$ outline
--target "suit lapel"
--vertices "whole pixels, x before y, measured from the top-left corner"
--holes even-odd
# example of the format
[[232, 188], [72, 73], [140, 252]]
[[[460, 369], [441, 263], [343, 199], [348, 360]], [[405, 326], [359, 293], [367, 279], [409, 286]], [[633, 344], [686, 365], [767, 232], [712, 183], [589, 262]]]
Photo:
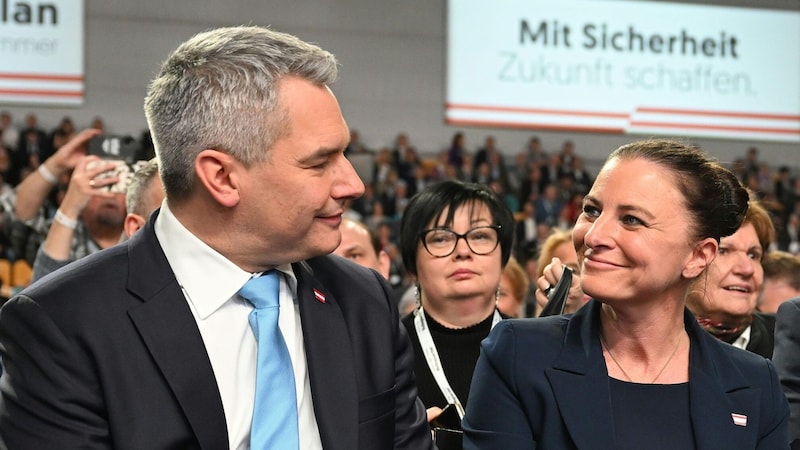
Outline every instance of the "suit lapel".
[[[323, 445], [327, 449], [351, 449], [358, 448], [358, 393], [356, 384], [355, 363], [352, 347], [343, 343], [350, 343], [346, 322], [338, 301], [314, 276], [310, 267], [305, 262], [292, 265], [298, 280], [298, 298], [314, 407]], [[319, 293], [324, 298], [324, 302], [318, 297]]]
[[[698, 326], [692, 316], [687, 312], [687, 328], [690, 334], [692, 345], [690, 356], [690, 412], [697, 448], [755, 448], [757, 434], [751, 430], [758, 427], [757, 417], [747, 417], [747, 413], [759, 411], [757, 393], [726, 354], [714, 350], [712, 346], [720, 344]], [[739, 425], [735, 423], [733, 414], [738, 415]]]
[[130, 310], [129, 315], [158, 367], [181, 407], [202, 448], [213, 449], [228, 447], [226, 420], [215, 377], [196, 323], [158, 243], [152, 225], [156, 215], [152, 216], [148, 225], [134, 236], [130, 243], [130, 265], [131, 269], [127, 289], [144, 301], [141, 305]]
[[561, 353], [554, 362], [553, 368], [545, 371], [550, 383], [564, 423], [574, 443], [577, 448], [614, 448], [615, 444], [611, 408], [608, 375], [602, 355], [595, 316], [599, 313], [599, 303], [593, 302], [574, 314], [567, 328], [564, 347]]

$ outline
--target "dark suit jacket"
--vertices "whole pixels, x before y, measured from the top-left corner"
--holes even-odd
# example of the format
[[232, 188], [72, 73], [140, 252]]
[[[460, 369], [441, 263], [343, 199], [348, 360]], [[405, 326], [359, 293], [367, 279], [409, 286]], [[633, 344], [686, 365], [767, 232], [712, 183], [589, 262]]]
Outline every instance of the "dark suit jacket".
[[751, 324], [751, 332], [750, 339], [746, 347], [748, 351], [758, 354], [766, 358], [772, 358], [774, 343], [774, 333], [776, 320], [774, 314], [770, 314], [754, 312], [753, 316], [753, 320]]
[[[226, 449], [228, 445], [225, 416], [213, 372], [199, 330], [153, 231], [154, 214], [147, 226], [126, 243], [82, 259], [40, 280], [0, 309], [0, 349], [5, 367], [0, 390], [0, 448], [21, 449], [60, 448], [169, 449]], [[315, 412], [324, 449], [432, 448], [424, 410], [412, 378], [413, 354], [387, 284], [376, 273], [336, 257], [324, 256], [293, 265], [298, 281], [298, 297]], [[325, 303], [315, 300], [314, 288], [325, 295]]]
[[781, 303], [778, 309], [775, 328], [773, 361], [789, 404], [791, 412], [789, 427], [790, 438], [793, 442], [793, 448], [800, 449], [800, 296]]
[[[482, 354], [474, 372], [470, 401], [463, 424], [465, 449], [616, 449], [611, 410], [609, 380], [599, 338], [599, 303], [591, 301], [573, 315], [502, 321], [482, 344]], [[764, 358], [721, 342], [701, 329], [688, 310], [685, 314], [685, 325], [691, 341], [689, 382], [690, 414], [697, 449], [784, 449], [788, 447], [787, 423], [789, 411], [772, 364]], [[731, 413], [747, 415], [747, 426], [734, 425]]]

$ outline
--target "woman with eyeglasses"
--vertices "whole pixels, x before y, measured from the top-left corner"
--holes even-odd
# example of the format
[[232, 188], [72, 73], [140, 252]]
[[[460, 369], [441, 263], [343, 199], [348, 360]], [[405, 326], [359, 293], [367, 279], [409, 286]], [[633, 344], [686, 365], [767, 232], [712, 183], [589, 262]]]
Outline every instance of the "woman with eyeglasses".
[[415, 195], [409, 202], [403, 215], [400, 228], [400, 248], [405, 269], [416, 277], [419, 306], [403, 319], [415, 350], [415, 374], [421, 399], [429, 411], [429, 421], [434, 420], [441, 410], [449, 405], [457, 414], [458, 422], [442, 425], [459, 429], [466, 403], [473, 370], [479, 355], [481, 341], [502, 317], [495, 307], [503, 268], [511, 256], [514, 220], [511, 210], [485, 185], [446, 181], [431, 186]]

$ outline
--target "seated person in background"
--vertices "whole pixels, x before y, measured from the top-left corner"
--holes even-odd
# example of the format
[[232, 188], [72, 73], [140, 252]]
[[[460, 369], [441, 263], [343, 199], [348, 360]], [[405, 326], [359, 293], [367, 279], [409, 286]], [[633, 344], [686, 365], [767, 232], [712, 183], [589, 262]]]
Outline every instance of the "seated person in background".
[[[16, 215], [19, 220], [33, 215], [41, 208], [56, 179], [55, 172], [62, 176], [72, 168], [68, 187], [48, 229], [46, 238], [39, 248], [32, 266], [34, 281], [77, 259], [117, 244], [123, 231], [126, 212], [124, 194], [109, 192], [107, 187], [116, 183], [119, 179], [115, 176], [102, 178], [97, 176], [113, 169], [114, 163], [102, 160], [98, 157], [85, 154], [87, 143], [100, 132], [92, 129], [79, 133], [41, 166], [45, 168], [32, 173], [18, 187], [16, 199]], [[51, 166], [47, 162], [56, 159]]]
[[157, 159], [153, 158], [145, 163], [135, 171], [126, 189], [126, 206], [127, 214], [125, 218], [123, 240], [130, 238], [133, 234], [145, 225], [151, 213], [159, 208], [164, 198], [164, 188], [158, 173]]
[[539, 258], [536, 285], [537, 316], [548, 300], [547, 295], [560, 279], [565, 266], [572, 270], [573, 276], [564, 313], [572, 313], [582, 306], [590, 297], [585, 296], [580, 286], [580, 280], [579, 259], [572, 240], [572, 230], [553, 229], [544, 242]]
[[501, 277], [500, 286], [497, 298], [497, 307], [500, 312], [511, 318], [524, 317], [524, 303], [525, 297], [528, 291], [529, 283], [528, 277], [526, 272], [513, 256], [511, 257], [503, 270]]
[[[487, 186], [452, 180], [430, 186], [413, 197], [408, 205], [400, 225], [400, 246], [404, 267], [416, 278], [420, 307], [401, 319], [409, 333], [415, 355], [414, 370], [420, 398], [427, 409], [429, 421], [434, 420], [445, 406], [454, 405], [460, 419], [468, 400], [472, 372], [479, 355], [480, 343], [502, 317], [496, 306], [502, 271], [511, 254], [514, 232], [514, 219], [510, 210]], [[451, 427], [460, 429], [460, 421]]]
[[692, 311], [701, 327], [719, 339], [767, 358], [772, 356], [774, 341], [773, 335], [775, 323], [774, 315], [755, 312], [756, 305], [764, 277], [764, 272], [761, 262], [764, 253], [775, 239], [775, 230], [770, 215], [758, 200], [751, 194], [749, 205], [742, 225], [734, 234], [720, 238], [718, 253], [703, 277], [698, 278], [690, 290], [687, 299], [687, 307]]
[[351, 219], [343, 218], [340, 226], [341, 236], [341, 241], [339, 245], [333, 252], [333, 254], [349, 259], [358, 264], [375, 270], [388, 280], [390, 265], [390, 259], [388, 254], [381, 249], [381, 243], [377, 236], [364, 223]]
[[794, 297], [800, 297], [800, 257], [787, 252], [775, 250], [765, 253], [762, 262], [764, 273], [764, 280], [757, 306], [758, 311], [764, 313], [775, 313], [782, 302]]
[[776, 315], [774, 354], [772, 359], [790, 408], [789, 429], [789, 435], [792, 445], [791, 449], [800, 449], [800, 325], [800, 296], [781, 302]]
[[719, 239], [737, 231], [747, 210], [748, 196], [735, 175], [694, 147], [667, 140], [649, 140], [625, 145], [611, 153], [585, 199], [583, 210], [573, 230], [573, 241], [581, 257], [581, 287], [593, 299], [573, 314], [501, 321], [482, 343], [463, 423], [465, 450], [526, 449], [787, 449], [788, 406], [772, 364], [766, 359], [723, 343], [703, 331], [685, 306], [687, 293], [695, 280], [700, 280], [716, 256]]

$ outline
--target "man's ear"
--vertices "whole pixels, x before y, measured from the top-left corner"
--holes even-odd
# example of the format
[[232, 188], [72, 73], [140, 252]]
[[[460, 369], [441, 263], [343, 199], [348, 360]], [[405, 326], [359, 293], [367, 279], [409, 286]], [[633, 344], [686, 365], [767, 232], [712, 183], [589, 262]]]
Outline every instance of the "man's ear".
[[137, 214], [133, 213], [128, 213], [124, 220], [124, 230], [125, 234], [128, 239], [137, 231], [143, 227], [146, 223], [147, 219]]
[[695, 247], [690, 257], [688, 262], [685, 266], [682, 273], [683, 277], [689, 279], [693, 279], [700, 275], [713, 261], [717, 254], [719, 243], [713, 238], [706, 238], [695, 245]]
[[221, 205], [227, 207], [232, 207], [237, 205], [240, 199], [237, 171], [243, 167], [231, 155], [212, 149], [207, 149], [200, 152], [195, 159], [195, 172], [200, 182], [204, 187], [210, 196]]

